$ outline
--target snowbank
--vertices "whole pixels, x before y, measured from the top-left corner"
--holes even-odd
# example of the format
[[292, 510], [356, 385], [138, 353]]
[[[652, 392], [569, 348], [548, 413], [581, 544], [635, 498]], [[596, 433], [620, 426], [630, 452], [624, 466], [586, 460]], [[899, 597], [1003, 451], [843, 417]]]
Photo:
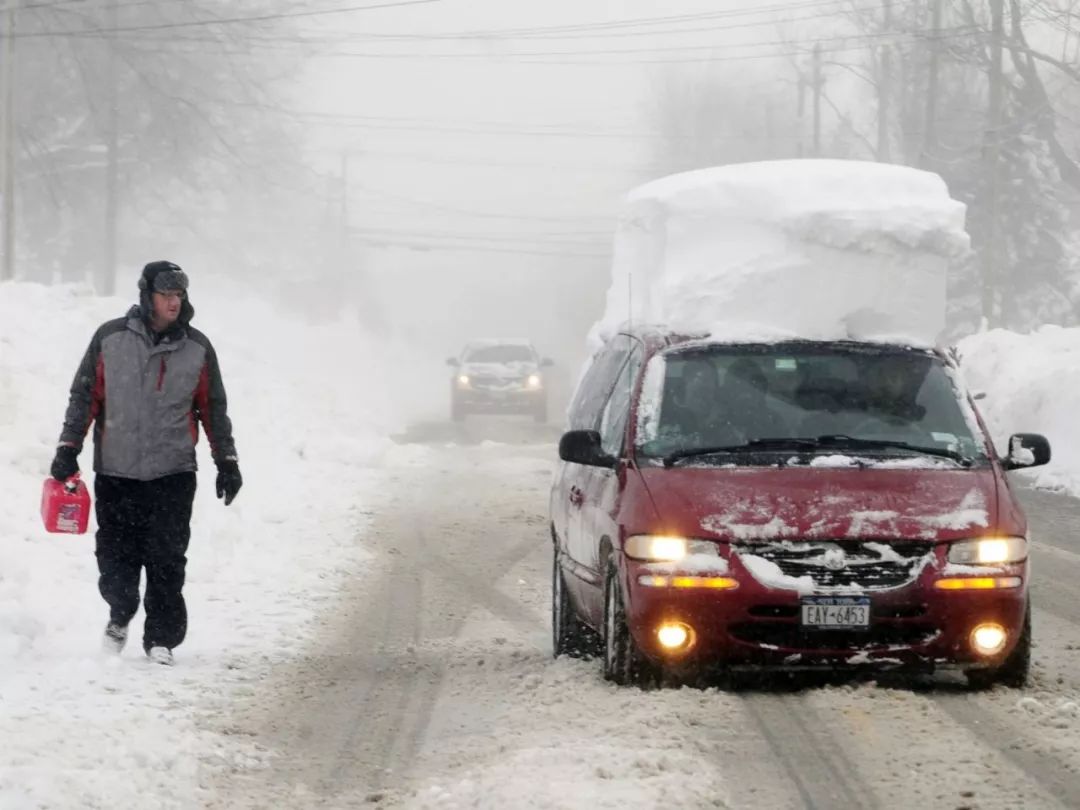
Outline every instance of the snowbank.
[[[358, 539], [388, 442], [380, 437], [396, 427], [371, 380], [386, 377], [369, 339], [355, 323], [303, 325], [284, 318], [243, 290], [212, 285], [194, 274], [192, 292], [196, 321], [215, 342], [228, 392], [245, 484], [235, 503], [226, 509], [214, 496], [214, 469], [204, 440], [199, 447], [200, 473], [188, 567], [189, 636], [171, 670], [148, 664], [141, 654], [141, 610], [122, 658], [109, 660], [98, 654], [108, 611], [97, 593], [93, 535], [46, 535], [37, 516], [41, 484], [47, 474], [75, 368], [96, 326], [124, 313], [132, 300], [96, 298], [77, 288], [15, 283], [0, 284], [0, 648], [0, 807], [196, 807], [209, 774], [255, 762], [263, 755], [242, 739], [218, 736], [207, 729], [227, 711], [230, 697], [304, 645], [308, 626], [345, 577], [356, 577], [366, 555]], [[87, 472], [93, 460], [89, 439], [79, 462]]]
[[987, 395], [977, 403], [987, 423], [999, 455], [1007, 452], [1008, 435], [1019, 432], [1044, 433], [1051, 443], [1053, 459], [1049, 465], [1022, 474], [1038, 486], [1066, 490], [1080, 497], [1080, 374], [1080, 328], [1045, 327], [1026, 335], [998, 329], [966, 338], [958, 344], [965, 379], [970, 391]]
[[897, 339], [923, 344], [934, 343], [945, 326], [946, 270], [950, 260], [967, 252], [970, 240], [964, 230], [965, 206], [949, 197], [944, 181], [937, 175], [899, 166], [854, 161], [792, 160], [726, 166], [670, 176], [639, 187], [627, 196], [616, 236], [613, 275], [605, 315], [593, 331], [594, 342], [628, 320], [661, 323], [690, 332], [705, 331], [721, 337], [775, 338], [779, 337]]

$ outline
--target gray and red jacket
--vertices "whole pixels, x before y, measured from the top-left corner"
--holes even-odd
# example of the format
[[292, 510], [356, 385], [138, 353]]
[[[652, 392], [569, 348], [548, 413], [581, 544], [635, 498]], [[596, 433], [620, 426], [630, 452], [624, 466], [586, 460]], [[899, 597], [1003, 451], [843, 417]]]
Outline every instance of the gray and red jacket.
[[94, 471], [101, 474], [145, 481], [197, 469], [196, 452], [200, 421], [207, 434], [215, 463], [237, 459], [224, 388], [215, 352], [207, 337], [184, 322], [155, 341], [137, 305], [125, 317], [106, 322], [95, 333], [74, 378], [60, 442], [81, 449], [88, 427], [94, 423]]

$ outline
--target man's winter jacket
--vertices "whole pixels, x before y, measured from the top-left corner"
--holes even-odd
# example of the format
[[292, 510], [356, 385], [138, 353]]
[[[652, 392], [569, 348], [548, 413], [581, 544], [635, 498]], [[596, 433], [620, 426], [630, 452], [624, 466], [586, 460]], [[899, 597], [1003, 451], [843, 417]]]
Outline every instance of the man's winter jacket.
[[94, 423], [94, 471], [104, 475], [147, 481], [197, 469], [195, 449], [200, 421], [207, 433], [215, 463], [237, 459], [231, 424], [227, 411], [226, 395], [214, 349], [207, 337], [187, 323], [192, 311], [186, 301], [179, 324], [155, 340], [137, 305], [124, 318], [108, 321], [97, 330], [74, 378], [60, 442], [80, 449], [90, 424]]

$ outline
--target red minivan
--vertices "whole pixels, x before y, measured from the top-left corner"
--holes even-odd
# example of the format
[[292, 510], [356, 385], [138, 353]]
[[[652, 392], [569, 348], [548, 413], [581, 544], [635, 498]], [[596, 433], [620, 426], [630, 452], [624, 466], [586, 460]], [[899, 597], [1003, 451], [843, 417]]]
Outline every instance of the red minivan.
[[1000, 459], [948, 353], [896, 344], [848, 341], [729, 342], [641, 327], [612, 336], [594, 356], [572, 401], [550, 504], [553, 542], [553, 635], [555, 655], [586, 655], [601, 646], [605, 677], [622, 685], [711, 671], [871, 668], [926, 672], [960, 669], [974, 687], [1025, 684], [1030, 664], [1031, 627], [1026, 519], [1005, 472], [1049, 462], [1049, 443], [1035, 433], [1012, 436], [1007, 457]]

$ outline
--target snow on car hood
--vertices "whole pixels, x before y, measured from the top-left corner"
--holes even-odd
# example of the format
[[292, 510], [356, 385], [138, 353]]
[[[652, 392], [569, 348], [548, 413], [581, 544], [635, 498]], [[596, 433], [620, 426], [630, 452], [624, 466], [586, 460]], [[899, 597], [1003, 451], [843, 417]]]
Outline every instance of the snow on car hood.
[[[645, 468], [640, 471], [657, 507], [663, 531], [685, 536], [732, 541], [765, 541], [791, 539], [950, 540], [996, 531], [1023, 533], [1024, 526], [999, 526], [995, 474], [991, 468], [959, 470], [848, 469]], [[1011, 509], [1003, 519], [1012, 520]]]
[[516, 361], [503, 363], [479, 362], [465, 362], [461, 367], [461, 373], [472, 376], [481, 376], [492, 377], [505, 380], [518, 380], [538, 371], [538, 363], [531, 361]]

